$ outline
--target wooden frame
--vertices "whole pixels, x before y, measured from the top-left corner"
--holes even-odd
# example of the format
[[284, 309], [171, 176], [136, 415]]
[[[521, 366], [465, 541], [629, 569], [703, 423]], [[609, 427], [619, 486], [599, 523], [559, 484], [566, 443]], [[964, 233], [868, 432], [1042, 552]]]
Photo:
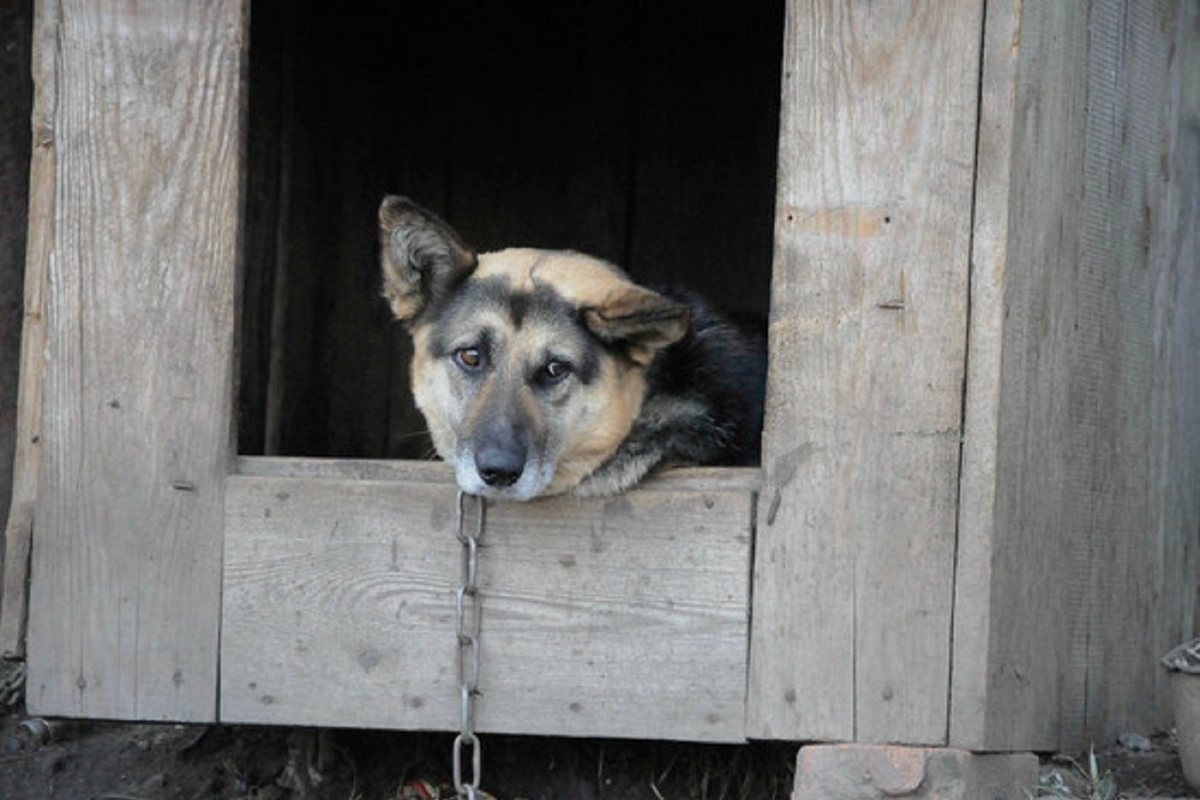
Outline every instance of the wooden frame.
[[[545, 734], [881, 741], [997, 749], [1052, 749], [1163, 720], [1163, 690], [1151, 660], [1194, 628], [1200, 385], [1186, 366], [1200, 336], [1195, 287], [1199, 103], [1195, 7], [1102, 0], [1007, 5], [926, 1], [885, 9], [862, 1], [788, 4], [772, 307], [770, 395], [762, 472], [698, 471], [667, 475], [622, 499], [498, 508], [485, 536], [486, 672], [480, 729]], [[246, 0], [137, 4], [68, 0], [36, 9], [38, 112], [29, 253], [30, 313], [22, 382], [22, 441], [41, 443], [20, 462], [23, 481], [38, 469], [36, 512], [9, 523], [10, 550], [34, 531], [28, 641], [30, 711], [63, 716], [454, 728], [452, 596], [456, 547], [446, 528], [454, 487], [443, 469], [429, 465], [236, 459], [230, 449], [247, 20]], [[5, 578], [4, 649], [19, 651], [22, 575]]]

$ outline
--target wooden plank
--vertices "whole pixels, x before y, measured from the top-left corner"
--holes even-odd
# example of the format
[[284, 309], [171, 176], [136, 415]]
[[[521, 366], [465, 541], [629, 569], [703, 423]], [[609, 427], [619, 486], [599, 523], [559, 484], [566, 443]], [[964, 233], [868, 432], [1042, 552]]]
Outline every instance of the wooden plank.
[[[638, 491], [607, 500], [560, 499], [489, 507], [479, 554], [483, 612], [480, 729], [493, 732], [715, 740], [743, 739], [753, 494], [715, 490]], [[449, 730], [458, 728], [454, 594], [462, 553], [453, 531], [454, 486], [447, 472], [439, 482], [233, 475], [228, 483], [220, 714], [222, 721]]]
[[32, 108], [33, 142], [29, 180], [29, 213], [23, 297], [24, 309], [11, 496], [4, 537], [3, 584], [0, 600], [0, 656], [17, 659], [25, 655], [29, 569], [41, 453], [42, 391], [42, 352], [45, 340], [43, 305], [47, 271], [53, 247], [54, 169], [54, 116], [56, 85], [53, 65], [54, 47], [59, 22], [53, 6], [40, 3], [34, 18], [32, 70], [37, 77]]
[[883, 7], [869, 2], [789, 4], [786, 31], [771, 329], [771, 361], [764, 473], [756, 552], [748, 734], [752, 737], [938, 743], [946, 739], [955, 516], [964, 364], [967, 284], [981, 14], [979, 4], [926, 2]]
[[55, 82], [53, 243], [46, 308], [43, 456], [34, 545], [29, 634], [28, 707], [36, 714], [141, 719], [211, 720], [215, 717], [223, 489], [231, 438], [234, 296], [240, 210], [245, 3], [220, 0], [143, 4], [68, 0], [54, 6], [60, 15], [53, 53]]
[[1169, 723], [1163, 679], [1152, 658], [1194, 631], [1193, 597], [1196, 586], [1197, 476], [1200, 472], [1200, 384], [1192, 377], [1200, 332], [1195, 235], [1199, 147], [1196, 143], [1197, 98], [1195, 13], [1175, 3], [1082, 2], [989, 7], [973, 285], [972, 340], [961, 514], [951, 743], [977, 749], [1059, 749], [1074, 751], [1127, 730], [1151, 730]]
[[300, 15], [271, 14], [266, 2], [255, 3], [251, 31], [253, 56], [248, 66], [247, 91], [254, 101], [248, 104], [246, 127], [246, 168], [242, 274], [239, 283], [238, 351], [239, 355], [238, 398], [238, 452], [250, 454], [270, 453], [278, 450], [278, 380], [279, 342], [283, 337], [278, 325], [287, 317], [280, 308], [288, 249], [287, 202], [292, 177], [286, 111], [294, 100], [294, 71], [281, 43], [281, 26], [267, 24], [273, 18], [292, 21]]
[[[1156, 319], [1165, 357], [1160, 360], [1155, 385], [1155, 441], [1159, 446], [1151, 485], [1159, 490], [1153, 496], [1156, 526], [1165, 539], [1160, 555], [1164, 578], [1176, 616], [1184, 620], [1184, 631], [1194, 631], [1200, 617], [1196, 539], [1188, 534], [1200, 529], [1200, 426], [1200, 370], [1195, 369], [1196, 354], [1200, 352], [1200, 246], [1200, 83], [1188, 77], [1200, 74], [1200, 5], [1193, 3], [1180, 8], [1171, 83], [1175, 99], [1171, 106], [1178, 111], [1170, 137], [1168, 164], [1171, 177], [1169, 200], [1162, 217], [1175, 220], [1170, 240], [1163, 240], [1164, 283], [1175, 287], [1169, 301], [1156, 306]], [[1190, 615], [1177, 606], [1192, 607]], [[1169, 257], [1173, 245], [1176, 257]]]
[[[973, 296], [972, 341], [982, 344], [971, 364], [967, 401], [994, 392], [994, 409], [973, 405], [964, 449], [963, 498], [955, 637], [956, 663], [950, 740], [975, 746], [1054, 749], [1061, 738], [1065, 708], [1067, 638], [1077, 636], [1081, 592], [1067, 587], [1078, 554], [1066, 551], [1062, 499], [1070, 465], [1060, 442], [1069, 425], [1059, 370], [1051, 367], [1052, 355], [1064, 349], [1075, 307], [1064, 272], [1078, 270], [1077, 241], [1059, 231], [1078, 229], [1084, 87], [1079, 79], [1086, 48], [1085, 3], [1079, 2], [992, 8], [983, 82], [989, 91], [1002, 91], [1005, 80], [1013, 80], [1012, 142], [1005, 142], [1004, 122], [991, 117], [981, 132], [981, 164], [1002, 175], [982, 174], [978, 208], [989, 199], [1006, 207], [1004, 220], [993, 220], [985, 209], [976, 234], [976, 248], [999, 248], [998, 263], [977, 259], [975, 288], [1001, 279], [1000, 297]], [[1011, 165], [994, 165], [982, 152], [1008, 148]], [[988, 363], [981, 346], [991, 336], [999, 336], [998, 351]], [[985, 111], [1000, 117], [1006, 109], [985, 104]], [[975, 582], [985, 573], [990, 584]]]
[[[363, 459], [320, 459], [296, 457], [243, 457], [235, 458], [233, 471], [240, 475], [267, 477], [302, 477], [356, 480], [416, 481], [444, 484], [452, 482], [453, 470], [446, 462]], [[638, 486], [640, 491], [717, 490], [755, 492], [759, 488], [760, 470], [753, 468], [679, 467], [661, 471]]]
[[[1163, 289], [1200, 268], [1197, 249], [1181, 250], [1180, 221], [1170, 170], [1175, 138], [1186, 131], [1179, 117], [1185, 91], [1196, 97], [1196, 71], [1173, 74], [1186, 39], [1178, 39], [1183, 3], [1093, 0], [1089, 11], [1088, 110], [1082, 203], [1080, 297], [1088, 309], [1081, 317], [1075, 363], [1080, 387], [1073, 404], [1086, 420], [1077, 434], [1091, 449], [1089, 461], [1083, 463], [1087, 513], [1076, 517], [1088, 544], [1086, 647], [1078, 654], [1084, 688], [1084, 729], [1074, 742], [1109, 740], [1123, 731], [1163, 729], [1172, 722], [1165, 674], [1145, 667], [1145, 653], [1162, 654], [1194, 633], [1190, 599], [1196, 590], [1196, 530], [1166, 528], [1157, 517], [1181, 501], [1196, 505], [1200, 436], [1195, 427], [1176, 429], [1172, 415], [1182, 412], [1194, 422], [1200, 420], [1196, 405], [1170, 408], [1175, 401], [1166, 385], [1174, 371], [1194, 372], [1200, 361], [1194, 349], [1188, 358], [1160, 347], [1171, 342], [1169, 324], [1179, 305]], [[1173, 441], [1192, 446], [1188, 473], [1172, 473], [1163, 454]], [[1184, 306], [1178, 311], [1196, 326], [1200, 308]], [[1198, 161], [1183, 166], [1194, 190]], [[1194, 26], [1183, 31], [1194, 45], [1200, 33]], [[1177, 581], [1180, 565], [1190, 565], [1186, 581]]]
[[[960, 538], [968, 548], [985, 538], [991, 585], [987, 594], [970, 595], [970, 572], [961, 577], [955, 648], [983, 647], [964, 657], [977, 659], [972, 679], [983, 682], [984, 695], [968, 694], [966, 679], [955, 687], [951, 739], [957, 742], [994, 743], [997, 748], [1056, 748], [1066, 728], [1081, 729], [1081, 696], [1069, 697], [1078, 685], [1068, 654], [1082, 638], [1080, 564], [1086, 544], [1070, 537], [1065, 506], [1072, 466], [1063, 440], [1070, 430], [1066, 386], [1071, 321], [1077, 314], [1071, 283], [1079, 268], [1078, 239], [1062, 233], [1079, 228], [1085, 88], [1081, 78], [1086, 52], [1086, 4], [1082, 2], [1032, 5], [1011, 9], [1013, 39], [995, 45], [1014, 49], [1016, 91], [1009, 172], [1007, 229], [1003, 231], [1004, 263], [997, 267], [1004, 281], [1000, 331], [1001, 369], [996, 380], [997, 428], [995, 442], [972, 440], [963, 456], [974, 458], [977, 445], [992, 464], [992, 476], [964, 471], [964, 495], [970, 497], [977, 487], [968, 480], [978, 477], [994, 482], [993, 507], [978, 520], [963, 517]], [[987, 620], [986, 639], [970, 639], [970, 620]], [[983, 308], [973, 335], [982, 337], [988, 311]], [[972, 364], [972, 380], [984, 380], [984, 364]], [[983, 706], [980, 718], [972, 703]]]
[[986, 6], [982, 63], [972, 245], [967, 377], [964, 396], [964, 430], [960, 474], [953, 644], [950, 744], [983, 749], [988, 718], [988, 684], [991, 667], [992, 593], [993, 556], [998, 534], [995, 528], [997, 448], [1000, 420], [1002, 335], [1009, 237], [1009, 203], [1011, 191], [1018, 61], [1022, 53], [1031, 46], [1032, 33], [1021, 36], [1020, 6], [992, 3]]

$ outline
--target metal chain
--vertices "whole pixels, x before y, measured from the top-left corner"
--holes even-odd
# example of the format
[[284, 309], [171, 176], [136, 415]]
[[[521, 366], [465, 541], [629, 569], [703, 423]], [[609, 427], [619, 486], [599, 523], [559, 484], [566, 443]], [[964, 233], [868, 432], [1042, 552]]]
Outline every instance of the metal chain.
[[[483, 532], [485, 502], [476, 496], [477, 512], [474, 533], [466, 533], [464, 522], [465, 493], [460, 490], [457, 496], [455, 527], [456, 536], [462, 547], [461, 581], [456, 591], [457, 668], [460, 698], [460, 730], [453, 743], [452, 761], [453, 781], [458, 800], [477, 800], [481, 774], [481, 745], [475, 731], [475, 700], [479, 696], [481, 603], [477, 585], [478, 569], [478, 542]], [[469, 751], [471, 766], [471, 780], [463, 781], [462, 769], [464, 748]]]

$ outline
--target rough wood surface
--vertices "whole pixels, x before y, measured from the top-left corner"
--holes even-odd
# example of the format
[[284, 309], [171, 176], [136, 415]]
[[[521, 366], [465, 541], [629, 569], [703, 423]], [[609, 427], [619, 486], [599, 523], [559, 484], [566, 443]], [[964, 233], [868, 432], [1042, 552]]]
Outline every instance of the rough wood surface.
[[46, 316], [43, 447], [29, 627], [27, 703], [33, 714], [207, 721], [215, 716], [223, 484], [229, 461], [232, 396], [234, 292], [240, 211], [245, 3], [220, 0], [154, 3], [66, 1], [41, 7], [58, 16], [51, 66], [57, 101], [52, 122], [53, 178], [40, 188], [53, 190]]
[[53, 244], [54, 151], [53, 122], [56, 89], [53, 70], [54, 46], [59, 21], [51, 9], [45, 7], [35, 18], [31, 67], [37, 76], [31, 117], [34, 148], [30, 154], [28, 232], [23, 293], [23, 318], [20, 352], [20, 382], [17, 394], [11, 492], [4, 537], [3, 582], [0, 598], [0, 656], [7, 658], [24, 657], [28, 599], [29, 569], [41, 450], [40, 431], [42, 412], [42, 353], [45, 335], [42, 312], [47, 269]]
[[[453, 483], [453, 468], [441, 461], [378, 460], [374, 459], [320, 459], [293, 457], [264, 457], [242, 456], [235, 459], [233, 471], [241, 475], [268, 477], [294, 477], [431, 482], [442, 484]], [[759, 489], [760, 471], [754, 468], [679, 467], [658, 472], [638, 486], [639, 491], [713, 490], [755, 492]]]
[[862, 2], [789, 3], [786, 32], [771, 325], [772, 359], [756, 560], [749, 717], [749, 735], [775, 738], [940, 743], [946, 739], [954, 542], [962, 392], [981, 8], [971, 3], [914, 2], [892, 7]]
[[1200, 249], [1196, 248], [1200, 165], [1197, 9], [1194, 4], [1123, 0], [991, 6], [985, 47], [967, 432], [964, 452], [951, 743], [979, 749], [1079, 749], [1129, 730], [1152, 730], [1169, 723], [1162, 673], [1155, 658], [1194, 631], [1200, 456], [1200, 388], [1195, 367], [1200, 345]]
[[[480, 581], [483, 604], [481, 730], [543, 734], [719, 740], [743, 739], [753, 494], [715, 489], [658, 489], [605, 500], [562, 499], [488, 507], [480, 554]], [[453, 529], [454, 484], [448, 471], [436, 482], [232, 475], [227, 492], [225, 596], [222, 630], [221, 720], [229, 722], [367, 726], [412, 729], [456, 729], [459, 724], [454, 609], [461, 554]]]
[[989, 3], [986, 9], [982, 61], [971, 267], [968, 367], [964, 396], [964, 431], [961, 457], [953, 639], [950, 744], [969, 747], [987, 740], [983, 732], [988, 711], [988, 677], [991, 666], [993, 548], [997, 545], [994, 518], [997, 491], [996, 452], [1000, 422], [1002, 336], [1004, 328], [1004, 297], [1009, 238], [1009, 198], [1012, 185], [1013, 145], [1019, 57], [1038, 33], [1029, 30], [1022, 41], [1018, 13], [1011, 4]]

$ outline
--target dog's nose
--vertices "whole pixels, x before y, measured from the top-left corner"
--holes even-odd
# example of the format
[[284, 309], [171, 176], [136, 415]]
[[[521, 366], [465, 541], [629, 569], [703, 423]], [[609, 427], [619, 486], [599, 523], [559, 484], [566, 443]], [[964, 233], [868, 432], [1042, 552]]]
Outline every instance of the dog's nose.
[[524, 454], [498, 449], [489, 448], [479, 452], [476, 458], [476, 467], [481, 478], [486, 485], [493, 487], [502, 488], [511, 486], [519, 480], [524, 468]]

